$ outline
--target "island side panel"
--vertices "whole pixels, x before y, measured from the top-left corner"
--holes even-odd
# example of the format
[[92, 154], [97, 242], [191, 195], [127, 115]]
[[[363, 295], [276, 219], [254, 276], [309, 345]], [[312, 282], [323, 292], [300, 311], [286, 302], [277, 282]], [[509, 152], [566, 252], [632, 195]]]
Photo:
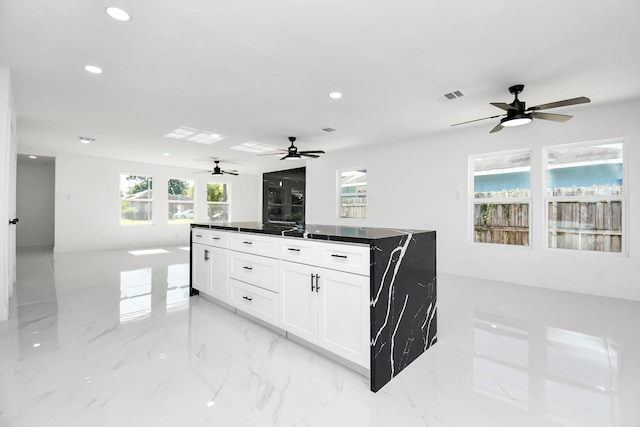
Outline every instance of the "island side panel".
[[436, 271], [436, 232], [420, 232], [399, 237], [378, 239], [371, 243], [372, 256], [370, 313], [371, 317], [371, 390], [376, 392], [437, 341]]

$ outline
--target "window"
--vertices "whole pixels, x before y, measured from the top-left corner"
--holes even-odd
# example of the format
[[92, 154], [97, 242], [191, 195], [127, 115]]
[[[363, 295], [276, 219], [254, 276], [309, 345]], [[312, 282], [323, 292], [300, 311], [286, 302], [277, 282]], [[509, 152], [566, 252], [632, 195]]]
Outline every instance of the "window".
[[556, 248], [608, 252], [621, 252], [623, 247], [623, 208], [624, 204], [623, 185], [623, 141], [606, 143], [576, 144], [555, 147], [547, 149], [548, 244], [550, 248]]
[[229, 184], [225, 183], [207, 183], [207, 218], [209, 222], [225, 222], [229, 221]]
[[358, 170], [346, 170], [340, 172], [340, 192], [339, 196], [340, 208], [340, 218], [366, 218], [366, 199], [367, 177], [367, 172], [365, 168]]
[[168, 180], [168, 217], [169, 223], [190, 223], [194, 221], [194, 181], [178, 179], [173, 178]]
[[474, 195], [473, 204], [473, 223], [474, 229], [473, 238], [474, 242], [529, 246], [530, 217], [529, 213], [531, 204], [530, 193], [530, 172], [531, 156], [530, 152], [517, 152], [507, 154], [495, 155], [472, 158]]
[[120, 178], [121, 208], [121, 224], [148, 224], [152, 222], [152, 178], [147, 176], [127, 175], [122, 174]]

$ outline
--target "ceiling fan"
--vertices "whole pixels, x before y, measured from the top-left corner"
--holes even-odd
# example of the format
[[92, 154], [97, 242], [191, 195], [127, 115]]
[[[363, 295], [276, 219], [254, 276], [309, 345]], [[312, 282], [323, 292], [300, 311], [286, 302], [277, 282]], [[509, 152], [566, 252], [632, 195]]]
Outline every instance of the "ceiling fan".
[[589, 103], [590, 99], [586, 97], [580, 97], [538, 105], [532, 107], [526, 108], [525, 102], [518, 100], [518, 94], [522, 92], [524, 88], [523, 83], [509, 87], [509, 92], [514, 94], [515, 98], [513, 102], [509, 104], [501, 102], [491, 102], [490, 104], [501, 109], [506, 111], [506, 113], [469, 121], [453, 124], [455, 126], [493, 118], [503, 117], [500, 121], [489, 133], [493, 133], [501, 130], [505, 127], [511, 127], [518, 126], [530, 123], [534, 118], [559, 122], [563, 122], [568, 120], [573, 117], [570, 115], [539, 112], [541, 110], [545, 110], [560, 107], [585, 103]]
[[219, 166], [220, 161], [219, 160], [215, 160], [211, 159], [214, 161], [215, 165], [214, 169], [206, 171], [201, 172], [204, 173], [209, 173], [212, 175], [221, 175], [225, 174], [232, 175], [239, 175], [238, 171], [234, 170], [222, 170]]
[[298, 151], [297, 147], [294, 144], [296, 137], [288, 137], [288, 139], [291, 143], [287, 150], [282, 149], [277, 153], [271, 153], [259, 154], [262, 155], [280, 155], [284, 154], [286, 155], [279, 160], [295, 160], [305, 158], [318, 158], [320, 154], [324, 154], [325, 152], [321, 150], [302, 151]]

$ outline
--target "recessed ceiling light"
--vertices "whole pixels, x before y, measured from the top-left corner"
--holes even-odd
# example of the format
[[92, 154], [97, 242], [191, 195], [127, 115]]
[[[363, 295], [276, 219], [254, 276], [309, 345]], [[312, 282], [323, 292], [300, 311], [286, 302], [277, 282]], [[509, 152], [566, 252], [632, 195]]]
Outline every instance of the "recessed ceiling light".
[[85, 144], [89, 144], [93, 142], [95, 142], [95, 138], [92, 138], [80, 136], [78, 138], [80, 142], [81, 143]]
[[100, 74], [103, 72], [101, 68], [93, 65], [87, 65], [83, 68], [87, 71], [94, 74]]
[[343, 95], [339, 92], [333, 92], [329, 94], [329, 97], [333, 99], [340, 99], [342, 96]]
[[170, 153], [165, 153], [167, 152], [161, 154], [166, 157], [170, 156]]
[[105, 10], [108, 15], [112, 18], [119, 21], [126, 22], [124, 21], [129, 21], [131, 18], [129, 14], [124, 10], [118, 7], [112, 6], [108, 6]]
[[37, 159], [37, 156], [31, 155], [27, 157], [31, 158], [29, 159]]

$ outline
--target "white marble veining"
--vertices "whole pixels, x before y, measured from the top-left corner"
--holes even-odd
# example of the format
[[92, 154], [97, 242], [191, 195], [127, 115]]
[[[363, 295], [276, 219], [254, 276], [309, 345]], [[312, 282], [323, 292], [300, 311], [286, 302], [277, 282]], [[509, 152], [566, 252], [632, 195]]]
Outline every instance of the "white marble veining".
[[160, 248], [168, 252], [135, 256], [124, 250], [52, 255], [44, 250], [21, 251], [18, 257], [18, 288], [9, 321], [0, 323], [0, 426], [179, 426], [466, 426], [574, 426], [587, 427], [640, 426], [640, 303], [551, 291], [440, 274], [438, 278], [438, 342], [377, 393], [370, 393], [367, 379], [277, 334], [200, 297], [188, 298], [188, 252], [177, 248]]

